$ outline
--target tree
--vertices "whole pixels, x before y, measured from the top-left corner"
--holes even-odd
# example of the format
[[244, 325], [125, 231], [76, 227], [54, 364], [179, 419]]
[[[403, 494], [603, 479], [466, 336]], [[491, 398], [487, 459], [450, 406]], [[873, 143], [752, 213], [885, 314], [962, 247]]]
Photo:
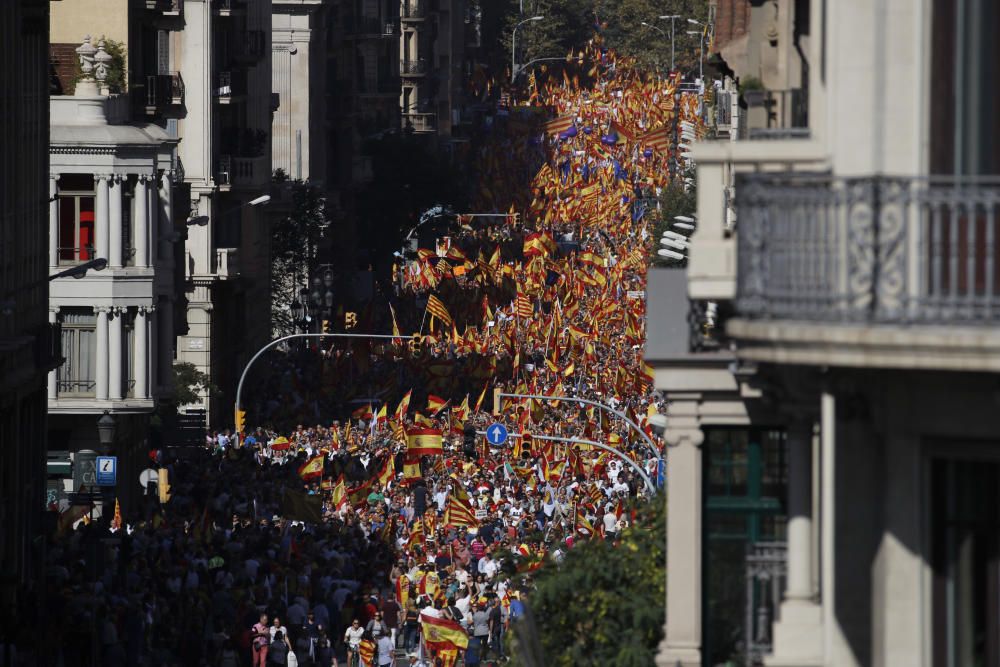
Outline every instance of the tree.
[[179, 406], [199, 403], [203, 394], [207, 393], [211, 395], [217, 393], [218, 389], [211, 383], [208, 375], [198, 370], [192, 362], [175, 362], [172, 367], [173, 378], [172, 393], [165, 402], [172, 406], [174, 412]]
[[[294, 333], [296, 324], [291, 313], [291, 305], [298, 297], [298, 291], [312, 273], [316, 260], [316, 251], [322, 234], [328, 223], [325, 208], [325, 199], [318, 188], [302, 181], [294, 181], [289, 184], [291, 195], [291, 210], [288, 215], [277, 220], [271, 227], [271, 323], [273, 336], [277, 337]], [[275, 181], [285, 182], [283, 173], [279, 170], [275, 175]]]
[[665, 609], [665, 503], [661, 496], [638, 508], [634, 527], [624, 531], [619, 545], [613, 545], [599, 538], [580, 544], [569, 550], [562, 562], [557, 564], [550, 559], [535, 574], [535, 588], [529, 595], [528, 602], [534, 623], [514, 625], [512, 664], [516, 667], [530, 663], [525, 658], [526, 645], [540, 646], [542, 654], [536, 664], [566, 667], [581, 665], [615, 665], [621, 667], [643, 667], [653, 664], [662, 633]]

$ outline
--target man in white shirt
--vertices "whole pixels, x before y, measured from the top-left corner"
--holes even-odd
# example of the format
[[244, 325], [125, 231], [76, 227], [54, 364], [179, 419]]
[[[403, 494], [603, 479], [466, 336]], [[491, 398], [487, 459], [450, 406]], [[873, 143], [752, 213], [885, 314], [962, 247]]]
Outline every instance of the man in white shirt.
[[388, 667], [392, 665], [394, 661], [394, 657], [395, 647], [394, 643], [388, 635], [384, 634], [379, 638], [377, 645], [378, 651], [378, 665], [381, 667]]

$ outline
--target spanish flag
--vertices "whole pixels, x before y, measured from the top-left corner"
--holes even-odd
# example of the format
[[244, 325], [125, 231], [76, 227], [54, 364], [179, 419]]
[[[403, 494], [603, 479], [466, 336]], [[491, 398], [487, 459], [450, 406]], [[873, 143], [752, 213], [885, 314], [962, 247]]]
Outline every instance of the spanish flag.
[[435, 414], [443, 409], [447, 405], [449, 401], [433, 394], [429, 394], [427, 401], [427, 409], [430, 414]]
[[299, 467], [298, 472], [299, 476], [305, 481], [321, 477], [324, 469], [324, 455], [318, 455], [309, 459]]
[[374, 415], [371, 404], [370, 403], [357, 409], [352, 412], [352, 419], [366, 419], [364, 420], [372, 419]]
[[381, 470], [378, 475], [379, 484], [384, 488], [395, 476], [395, 456], [390, 452]]
[[410, 483], [418, 479], [422, 478], [422, 474], [419, 456], [414, 456], [406, 455], [404, 459], [403, 470], [403, 478], [402, 483], [405, 484]]
[[465, 631], [459, 623], [450, 619], [438, 618], [422, 614], [420, 618], [425, 645], [429, 648], [440, 651], [445, 650], [466, 649], [468, 645], [468, 637]]
[[391, 304], [389, 304], [390, 313], [392, 322], [392, 335], [395, 336], [400, 337], [400, 329], [399, 329], [394, 310]]
[[408, 411], [409, 406], [412, 393], [412, 389], [410, 389], [402, 398], [399, 403], [395, 412], [397, 418], [401, 421], [404, 419]]
[[440, 429], [424, 428], [417, 428], [409, 431], [407, 435], [407, 442], [408, 446], [407, 453], [410, 457], [429, 455], [440, 455], [443, 453], [442, 442], [442, 433]]
[[406, 574], [400, 574], [396, 582], [396, 596], [398, 604], [405, 609], [409, 600], [410, 588], [410, 581]]
[[339, 511], [341, 509], [348, 503], [348, 496], [343, 477], [341, 476], [333, 489], [331, 496], [331, 503], [334, 508]]

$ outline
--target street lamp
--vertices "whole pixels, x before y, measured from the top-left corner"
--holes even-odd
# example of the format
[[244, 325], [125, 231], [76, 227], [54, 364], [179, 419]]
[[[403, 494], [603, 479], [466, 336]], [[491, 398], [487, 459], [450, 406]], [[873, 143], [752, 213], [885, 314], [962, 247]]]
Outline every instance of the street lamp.
[[61, 278], [71, 277], [77, 279], [83, 278], [89, 270], [100, 271], [105, 269], [108, 263], [105, 258], [96, 258], [50, 275], [44, 280], [39, 280], [23, 286], [19, 290], [7, 292], [0, 303], [0, 314], [7, 316], [13, 315], [16, 303], [15, 296], [18, 292], [24, 292], [45, 283]]
[[[257, 197], [247, 202], [234, 207], [218, 215], [217, 217], [223, 217], [234, 211], [247, 206], [254, 207], [268, 203], [271, 199], [270, 195], [266, 194]], [[202, 216], [190, 217], [185, 223], [189, 226], [206, 226], [210, 220], [210, 216]]]
[[511, 83], [514, 83], [517, 72], [517, 66], [515, 61], [516, 57], [515, 55], [516, 43], [516, 33], [517, 29], [526, 23], [543, 20], [545, 16], [540, 15], [532, 17], [523, 20], [516, 25], [515, 26], [512, 32], [512, 66]]
[[670, 35], [671, 43], [671, 72], [675, 67], [674, 33], [675, 34], [674, 22], [676, 19], [683, 18], [679, 15], [662, 15], [657, 17], [660, 20], [670, 20], [671, 31]]
[[[687, 35], [695, 35], [699, 36], [699, 82], [703, 81], [703, 64], [704, 36], [701, 31], [687, 31]], [[693, 19], [688, 19], [689, 22], [694, 21]]]
[[97, 427], [99, 439], [102, 449], [106, 452], [110, 451], [113, 444], [116, 430], [116, 420], [110, 415], [109, 411], [105, 410], [102, 415], [97, 421]]

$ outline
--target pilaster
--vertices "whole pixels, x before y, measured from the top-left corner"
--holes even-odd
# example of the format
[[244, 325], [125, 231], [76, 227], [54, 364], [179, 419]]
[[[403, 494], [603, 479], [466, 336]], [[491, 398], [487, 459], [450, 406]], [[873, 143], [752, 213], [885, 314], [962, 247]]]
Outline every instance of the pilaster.
[[95, 336], [96, 340], [95, 373], [96, 384], [95, 395], [96, 400], [107, 400], [109, 388], [109, 329], [108, 324], [109, 308], [105, 306], [99, 306], [94, 309], [96, 313], [96, 327]]

